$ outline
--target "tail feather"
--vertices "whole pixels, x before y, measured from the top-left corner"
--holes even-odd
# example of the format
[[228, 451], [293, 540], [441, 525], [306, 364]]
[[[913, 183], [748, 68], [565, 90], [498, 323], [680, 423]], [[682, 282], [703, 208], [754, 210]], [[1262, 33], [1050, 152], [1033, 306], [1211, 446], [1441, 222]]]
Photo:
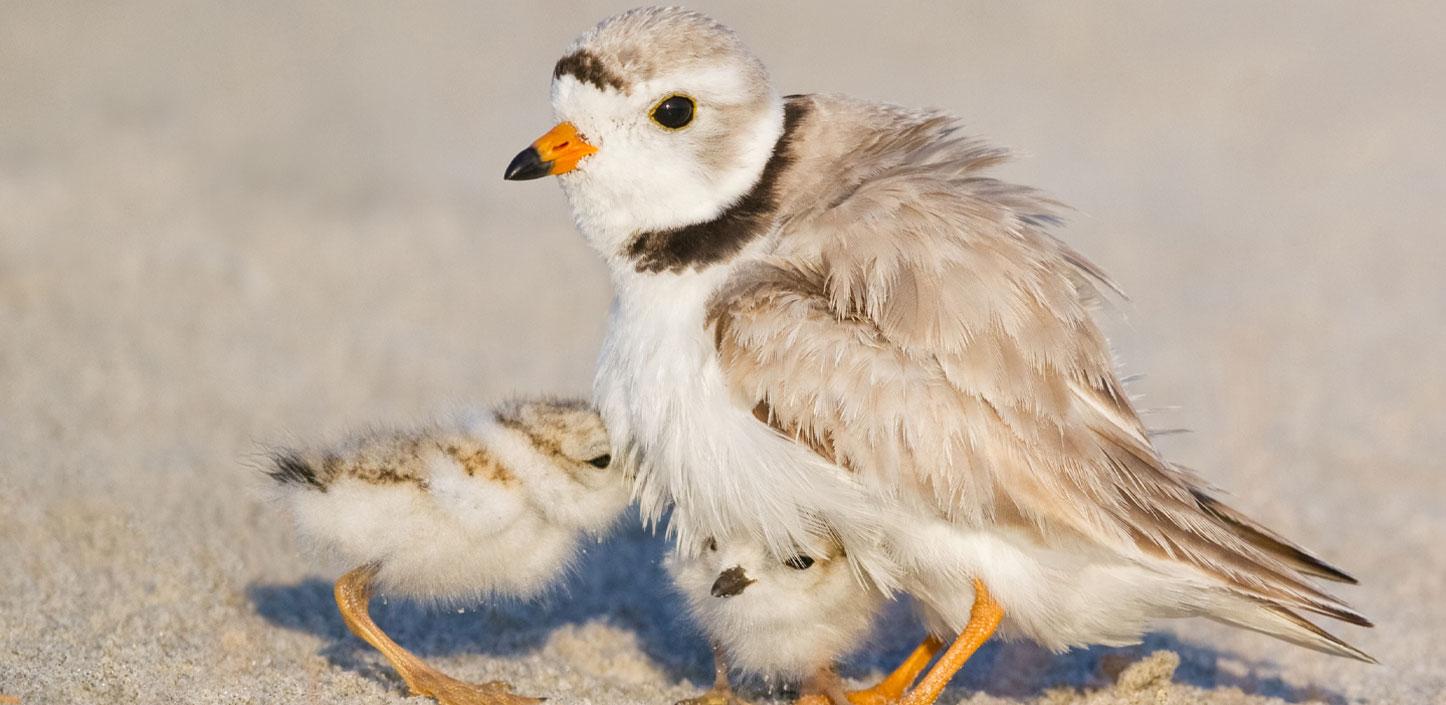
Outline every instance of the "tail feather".
[[1258, 632], [1310, 649], [1332, 655], [1345, 657], [1372, 664], [1379, 663], [1375, 658], [1314, 624], [1288, 608], [1249, 597], [1236, 596], [1211, 611], [1211, 618], [1224, 623]]
[[1228, 527], [1235, 535], [1266, 554], [1304, 574], [1332, 581], [1356, 585], [1356, 579], [1237, 511], [1202, 492], [1194, 491], [1195, 497], [1202, 509]]
[[1271, 604], [1298, 608], [1364, 627], [1373, 626], [1368, 619], [1337, 598], [1308, 583], [1304, 577], [1293, 573], [1290, 568], [1268, 555], [1252, 554], [1250, 545], [1236, 546], [1220, 540], [1212, 540], [1184, 531], [1175, 531], [1160, 537], [1168, 555], [1188, 556], [1197, 569], [1223, 582], [1233, 594]]
[[325, 491], [325, 485], [321, 480], [314, 464], [310, 462], [299, 453], [292, 451], [278, 451], [272, 454], [270, 465], [264, 470], [265, 474], [278, 483], [284, 485], [288, 484], [307, 485], [318, 490]]

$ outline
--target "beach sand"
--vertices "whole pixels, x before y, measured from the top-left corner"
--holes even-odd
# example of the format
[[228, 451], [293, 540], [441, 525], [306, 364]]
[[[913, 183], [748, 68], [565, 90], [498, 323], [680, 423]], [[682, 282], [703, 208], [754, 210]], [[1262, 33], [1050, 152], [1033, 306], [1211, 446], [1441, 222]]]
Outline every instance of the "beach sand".
[[[0, 692], [27, 703], [402, 703], [405, 690], [379, 657], [346, 632], [329, 597], [332, 578], [301, 553], [288, 521], [260, 497], [257, 468], [268, 445], [331, 437], [362, 425], [404, 423], [516, 392], [586, 394], [610, 296], [604, 267], [576, 233], [555, 183], [503, 183], [507, 160], [551, 124], [547, 94], [551, 65], [572, 37], [623, 5], [585, 2], [492, 7], [477, 3], [86, 3], [8, 2], [0, 12]], [[781, 92], [836, 91], [958, 112], [973, 130], [1020, 153], [1003, 175], [1042, 187], [1079, 209], [1062, 235], [1111, 273], [1130, 295], [1105, 321], [1153, 426], [1195, 431], [1162, 439], [1168, 453], [1226, 490], [1233, 503], [1362, 579], [1338, 591], [1379, 626], [1332, 628], [1383, 662], [1360, 665], [1197, 620], [1165, 625], [1141, 646], [1050, 654], [1027, 644], [989, 644], [946, 693], [943, 703], [1437, 703], [1446, 701], [1446, 383], [1440, 370], [1446, 345], [1446, 129], [1446, 12], [1436, 3], [1255, 3], [980, 3], [887, 9], [882, 4], [698, 5], [738, 30], [771, 68]], [[657, 563], [666, 545], [630, 519], [609, 542], [590, 548], [569, 579], [542, 602], [443, 610], [379, 602], [377, 617], [401, 641], [462, 678], [506, 680], [557, 703], [671, 703], [709, 680], [707, 648], [681, 617]], [[901, 604], [846, 675], [864, 680], [903, 654], [918, 634]]]

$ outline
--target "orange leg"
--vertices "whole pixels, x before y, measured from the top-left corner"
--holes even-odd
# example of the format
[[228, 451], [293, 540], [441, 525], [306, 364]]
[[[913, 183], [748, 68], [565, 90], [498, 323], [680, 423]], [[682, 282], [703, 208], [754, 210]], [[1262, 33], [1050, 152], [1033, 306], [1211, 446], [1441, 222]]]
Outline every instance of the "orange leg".
[[822, 669], [805, 683], [805, 691], [795, 705], [892, 705], [898, 702], [904, 692], [942, 647], [942, 641], [930, 635], [891, 673], [879, 683], [872, 687], [864, 690], [844, 692], [838, 678], [830, 668]]
[[925, 638], [908, 657], [898, 665], [896, 669], [876, 685], [867, 689], [847, 693], [847, 698], [852, 705], [886, 705], [898, 702], [905, 692], [913, 683], [919, 674], [931, 661], [943, 645], [942, 641], [931, 635]]
[[920, 682], [901, 700], [901, 705], [932, 705], [937, 699], [954, 675], [977, 650], [984, 643], [992, 636], [1000, 623], [1004, 614], [1002, 607], [992, 599], [983, 583], [976, 578], [973, 582], [975, 597], [969, 623]]
[[369, 616], [369, 606], [373, 582], [378, 569], [374, 563], [353, 570], [342, 576], [335, 584], [334, 595], [343, 620], [352, 632], [382, 653], [405, 682], [413, 695], [432, 697], [441, 705], [536, 705], [541, 699], [512, 695], [510, 686], [501, 682], [473, 684], [457, 680], [433, 668], [389, 638]]

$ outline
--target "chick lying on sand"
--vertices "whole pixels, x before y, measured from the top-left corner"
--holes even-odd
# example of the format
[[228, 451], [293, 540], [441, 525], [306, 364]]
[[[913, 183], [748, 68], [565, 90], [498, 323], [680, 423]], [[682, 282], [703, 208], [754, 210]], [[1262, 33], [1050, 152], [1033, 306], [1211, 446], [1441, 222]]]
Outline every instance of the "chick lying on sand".
[[371, 620], [367, 609], [374, 586], [391, 595], [447, 602], [472, 601], [493, 596], [530, 597], [542, 592], [573, 561], [584, 537], [604, 533], [628, 505], [630, 492], [621, 473], [610, 467], [611, 453], [603, 423], [589, 405], [579, 401], [517, 400], [458, 421], [409, 432], [375, 432], [329, 448], [276, 452], [268, 471], [302, 538], [325, 554], [339, 558], [347, 572], [335, 583], [335, 597], [347, 627], [385, 655], [413, 693], [432, 697], [444, 705], [521, 705], [539, 700], [512, 694], [506, 683], [469, 684], [446, 676], [394, 642]]

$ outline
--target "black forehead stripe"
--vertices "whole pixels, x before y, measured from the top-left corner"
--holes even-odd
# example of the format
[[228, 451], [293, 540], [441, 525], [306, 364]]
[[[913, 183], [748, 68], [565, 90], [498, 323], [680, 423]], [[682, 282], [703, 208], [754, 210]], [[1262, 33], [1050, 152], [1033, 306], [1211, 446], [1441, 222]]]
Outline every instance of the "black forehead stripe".
[[738, 252], [751, 240], [766, 233], [772, 225], [772, 217], [778, 206], [777, 185], [780, 177], [794, 161], [792, 144], [799, 125], [811, 108], [803, 97], [788, 96], [785, 100], [784, 129], [757, 182], [743, 197], [712, 220], [672, 229], [639, 233], [626, 245], [626, 255], [632, 260], [638, 272], [679, 272], [689, 268], [700, 269], [727, 259]]
[[624, 91], [625, 85], [621, 78], [604, 64], [598, 57], [585, 50], [577, 50], [561, 58], [555, 66], [553, 74], [554, 79], [568, 74], [581, 82], [590, 84], [601, 90], [611, 87], [619, 91]]

